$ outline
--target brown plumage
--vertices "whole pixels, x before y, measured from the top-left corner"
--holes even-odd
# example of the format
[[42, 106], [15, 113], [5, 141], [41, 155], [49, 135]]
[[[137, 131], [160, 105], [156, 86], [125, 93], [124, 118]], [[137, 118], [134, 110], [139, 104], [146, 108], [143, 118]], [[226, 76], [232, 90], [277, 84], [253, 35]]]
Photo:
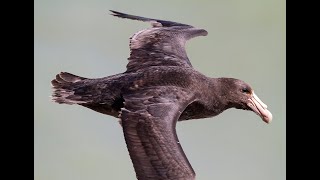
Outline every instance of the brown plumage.
[[210, 78], [193, 69], [185, 50], [185, 42], [194, 37], [207, 35], [207, 31], [185, 24], [130, 15], [118, 12], [112, 11], [112, 15], [123, 18], [150, 22], [153, 27], [136, 32], [130, 39], [130, 55], [126, 72], [102, 78], [94, 79], [85, 78], [61, 71], [52, 82], [53, 88], [53, 100], [58, 103], [71, 104], [77, 104], [91, 109], [98, 112], [120, 118], [128, 150], [137, 176], [138, 180], [179, 179], [183, 180], [195, 179], [195, 173], [183, 151], [177, 137], [175, 127], [177, 121], [213, 117], [230, 108], [235, 108], [254, 111], [267, 123], [271, 122], [272, 116], [266, 106], [254, 93], [253, 89], [246, 83], [240, 80], [231, 78]]

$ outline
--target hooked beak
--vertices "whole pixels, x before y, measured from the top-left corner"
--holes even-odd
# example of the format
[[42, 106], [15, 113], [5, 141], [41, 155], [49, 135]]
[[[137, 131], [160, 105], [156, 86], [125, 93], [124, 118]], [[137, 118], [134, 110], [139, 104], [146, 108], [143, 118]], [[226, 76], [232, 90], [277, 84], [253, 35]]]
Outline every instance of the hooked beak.
[[270, 111], [268, 110], [267, 109], [267, 105], [264, 104], [257, 96], [254, 92], [252, 92], [252, 96], [249, 100], [249, 103], [247, 104], [255, 113], [261, 117], [264, 122], [269, 123], [272, 121], [272, 115]]

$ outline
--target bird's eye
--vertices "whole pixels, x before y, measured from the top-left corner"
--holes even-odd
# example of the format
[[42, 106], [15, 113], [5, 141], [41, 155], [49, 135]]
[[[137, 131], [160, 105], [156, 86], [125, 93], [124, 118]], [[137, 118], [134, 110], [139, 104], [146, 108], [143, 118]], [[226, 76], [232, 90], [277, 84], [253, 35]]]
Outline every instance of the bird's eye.
[[246, 88], [242, 88], [241, 92], [242, 91], [244, 93], [250, 94], [249, 93], [251, 92]]

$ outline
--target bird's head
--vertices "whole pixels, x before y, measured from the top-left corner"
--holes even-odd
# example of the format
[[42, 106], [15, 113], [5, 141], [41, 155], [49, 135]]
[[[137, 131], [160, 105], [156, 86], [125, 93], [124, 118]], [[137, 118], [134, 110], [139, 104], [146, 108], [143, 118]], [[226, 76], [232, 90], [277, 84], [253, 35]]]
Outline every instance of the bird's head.
[[230, 78], [221, 78], [225, 88], [222, 89], [223, 93], [227, 100], [228, 104], [229, 107], [233, 107], [239, 109], [250, 110], [254, 112], [261, 117], [264, 122], [269, 123], [272, 121], [272, 116], [271, 112], [267, 109], [267, 105], [262, 102], [254, 92], [250, 85], [241, 80]]

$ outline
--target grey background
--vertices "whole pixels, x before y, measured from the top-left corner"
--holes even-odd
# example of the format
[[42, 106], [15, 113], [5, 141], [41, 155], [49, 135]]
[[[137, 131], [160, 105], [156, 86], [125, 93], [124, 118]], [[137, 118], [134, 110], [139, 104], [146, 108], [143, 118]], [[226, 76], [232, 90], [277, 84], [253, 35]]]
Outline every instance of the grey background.
[[35, 180], [72, 180], [135, 179], [135, 174], [126, 147], [121, 128], [116, 119], [79, 106], [59, 105], [50, 101], [51, 89], [50, 82], [58, 72], [64, 71], [91, 78], [103, 77], [125, 71], [129, 50], [128, 45], [129, 37], [137, 31], [150, 26], [146, 23], [121, 19], [110, 16], [108, 10], [111, 9], [138, 15], [181, 22], [205, 29], [209, 32], [208, 36], [193, 39], [187, 43], [187, 53], [195, 69], [210, 77], [234, 77], [245, 81], [250, 84], [263, 102], [267, 104], [274, 117], [273, 122], [267, 126], [254, 112], [231, 109], [226, 111], [217, 117], [183, 122], [177, 124], [177, 130], [180, 141], [195, 171], [199, 180], [284, 180], [286, 167], [285, 125], [286, 121], [285, 86], [286, 79], [285, 74], [285, 0], [236, 0], [192, 1], [183, 0], [173, 1], [165, 0], [161, 1], [77, 0], [35, 0], [34, 50], [35, 56], [34, 87], [35, 107], [34, 134]]

